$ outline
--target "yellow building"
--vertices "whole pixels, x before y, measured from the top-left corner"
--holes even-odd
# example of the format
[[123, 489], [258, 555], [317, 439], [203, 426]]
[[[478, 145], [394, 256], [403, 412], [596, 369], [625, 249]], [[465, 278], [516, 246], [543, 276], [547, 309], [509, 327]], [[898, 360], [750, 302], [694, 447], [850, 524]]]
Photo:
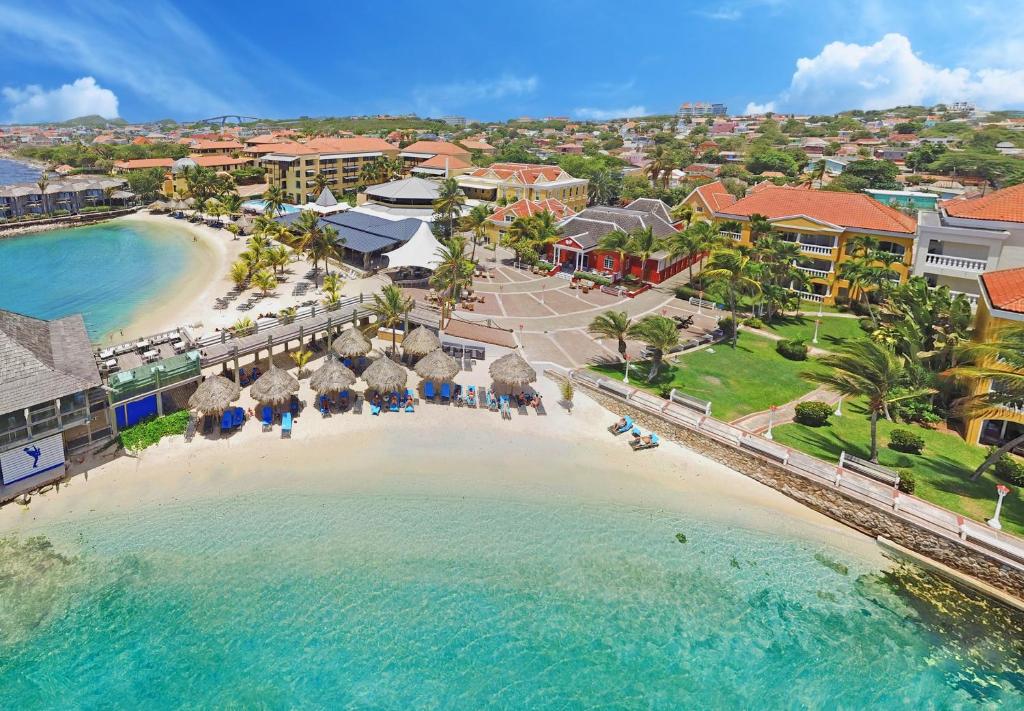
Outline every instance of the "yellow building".
[[[975, 322], [974, 338], [980, 341], [991, 340], [1003, 327], [1011, 325], [1024, 326], [1024, 268], [1014, 268], [984, 273], [978, 277], [981, 292]], [[1001, 417], [994, 419], [975, 418], [966, 421], [965, 437], [967, 441], [973, 443], [1001, 445], [1024, 432], [1024, 402], [1014, 408], [1005, 408]], [[976, 395], [989, 391], [993, 385], [989, 380], [977, 384], [971, 394]]]
[[736, 197], [729, 193], [719, 180], [696, 187], [681, 203], [691, 208], [692, 214], [691, 221], [713, 221], [715, 213], [725, 210], [737, 201]]
[[776, 236], [800, 245], [806, 263], [797, 266], [810, 277], [809, 291], [798, 290], [802, 298], [834, 305], [836, 298], [858, 296], [850, 293], [850, 284], [839, 276], [841, 264], [853, 256], [851, 241], [858, 237], [866, 236], [878, 240], [879, 250], [892, 256], [888, 266], [894, 271], [894, 280], [904, 284], [910, 274], [916, 228], [914, 219], [863, 194], [823, 191], [762, 184], [749, 195], [715, 212], [716, 222], [735, 221], [741, 225], [741, 231], [731, 234], [738, 245], [752, 245], [750, 223], [752, 216], [759, 215], [768, 219]]
[[512, 223], [518, 218], [528, 218], [546, 211], [551, 213], [558, 222], [577, 213], [558, 200], [553, 199], [535, 202], [523, 199], [496, 210], [489, 216], [483, 231], [492, 247], [502, 243]]
[[586, 208], [588, 200], [588, 180], [573, 177], [557, 166], [513, 163], [496, 163], [485, 168], [481, 168], [457, 177], [458, 184], [469, 199], [497, 202], [503, 199], [507, 204], [522, 200], [537, 202], [554, 199], [577, 212]]
[[265, 168], [267, 185], [282, 188], [288, 203], [300, 205], [315, 201], [319, 195], [315, 190], [314, 177], [321, 172], [327, 179], [327, 185], [336, 196], [358, 188], [360, 171], [364, 165], [382, 156], [396, 158], [399, 149], [382, 139], [369, 137], [349, 138], [316, 138], [304, 143], [287, 143], [277, 144], [274, 151], [259, 158], [259, 164]]

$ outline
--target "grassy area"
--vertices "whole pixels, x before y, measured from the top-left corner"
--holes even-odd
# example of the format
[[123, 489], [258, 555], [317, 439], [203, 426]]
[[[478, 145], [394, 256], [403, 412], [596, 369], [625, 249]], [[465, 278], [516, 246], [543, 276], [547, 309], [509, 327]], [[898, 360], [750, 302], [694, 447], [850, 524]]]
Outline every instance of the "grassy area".
[[[866, 337], [866, 333], [859, 327], [859, 319], [822, 316], [816, 347], [826, 350], [832, 350], [848, 341]], [[765, 330], [776, 334], [786, 339], [803, 339], [811, 347], [817, 315], [789, 316], [778, 318], [770, 324], [766, 324]]]
[[157, 443], [162, 437], [184, 433], [189, 420], [189, 413], [185, 410], [143, 421], [120, 431], [121, 442], [125, 449], [132, 452], [139, 451]]
[[[970, 482], [969, 477], [974, 468], [984, 460], [986, 448], [969, 444], [953, 433], [926, 429], [920, 426], [889, 422], [879, 420], [879, 464], [893, 468], [907, 468], [912, 471], [916, 481], [915, 495], [980, 521], [990, 518], [994, 510], [996, 479], [989, 472], [976, 482]], [[860, 403], [844, 403], [842, 417], [832, 417], [830, 426], [815, 428], [793, 423], [773, 428], [775, 441], [826, 460], [837, 461], [842, 450], [866, 458], [869, 452], [870, 426], [865, 407]], [[1024, 498], [1019, 487], [1010, 486], [1011, 492], [1005, 499], [1001, 516], [1004, 530], [1024, 536]], [[888, 448], [889, 434], [893, 428], [908, 429], [922, 436], [926, 442], [923, 452], [919, 455], [901, 453]]]
[[[749, 332], [741, 333], [736, 350], [725, 344], [679, 356], [676, 364], [662, 369], [652, 385], [646, 383], [648, 368], [646, 362], [630, 365], [630, 383], [658, 394], [674, 387], [694, 397], [712, 401], [712, 414], [719, 419], [730, 421], [747, 414], [788, 402], [814, 389], [813, 385], [799, 377], [800, 372], [824, 367], [812, 360], [797, 362], [785, 359], [776, 352], [773, 340]], [[622, 381], [623, 373], [621, 364], [591, 366], [593, 370]]]

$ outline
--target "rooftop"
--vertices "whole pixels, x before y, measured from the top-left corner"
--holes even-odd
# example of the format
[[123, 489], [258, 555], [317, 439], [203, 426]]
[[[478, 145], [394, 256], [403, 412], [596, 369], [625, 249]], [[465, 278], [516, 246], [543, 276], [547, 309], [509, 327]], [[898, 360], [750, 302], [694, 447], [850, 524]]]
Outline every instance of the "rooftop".
[[985, 196], [968, 199], [955, 199], [946, 201], [941, 204], [947, 215], [951, 217], [992, 221], [1024, 223], [1024, 184], [1019, 184], [989, 194]]
[[988, 301], [994, 309], [1016, 313], [1024, 315], [1024, 267], [987, 272], [980, 275], [979, 279]]

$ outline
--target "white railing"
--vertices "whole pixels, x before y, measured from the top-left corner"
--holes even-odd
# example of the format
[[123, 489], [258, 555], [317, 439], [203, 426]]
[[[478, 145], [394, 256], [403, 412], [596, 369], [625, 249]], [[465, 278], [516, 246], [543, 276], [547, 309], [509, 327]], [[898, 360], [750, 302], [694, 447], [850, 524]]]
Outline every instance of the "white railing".
[[827, 247], [823, 246], [806, 244], [800, 243], [801, 251], [813, 254], [831, 256], [835, 247]]
[[790, 290], [798, 294], [802, 299], [813, 302], [819, 303], [824, 301], [825, 296], [823, 295], [797, 290]]
[[808, 267], [801, 266], [797, 266], [798, 269], [807, 273], [811, 276], [816, 278], [820, 278], [827, 279], [833, 273], [831, 270], [827, 271], [815, 269]]
[[721, 234], [730, 238], [735, 241], [741, 241], [742, 237], [741, 233], [735, 232], [722, 231]]
[[984, 272], [987, 267], [987, 261], [983, 260], [957, 257], [928, 253], [925, 258], [925, 264], [943, 268], [948, 268], [977, 273]]
[[950, 290], [950, 295], [955, 297], [956, 296], [963, 296], [967, 298], [972, 307], [976, 307], [980, 298], [978, 294], [973, 294], [969, 293]]

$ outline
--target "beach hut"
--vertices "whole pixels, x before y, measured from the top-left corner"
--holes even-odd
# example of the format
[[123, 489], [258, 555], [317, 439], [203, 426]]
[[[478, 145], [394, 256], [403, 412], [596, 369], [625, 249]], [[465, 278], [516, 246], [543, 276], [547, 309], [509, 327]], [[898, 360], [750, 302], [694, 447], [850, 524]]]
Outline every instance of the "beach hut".
[[424, 381], [443, 383], [452, 381], [460, 369], [458, 361], [440, 349], [436, 349], [421, 359], [413, 369]]
[[310, 385], [318, 395], [329, 395], [345, 391], [356, 382], [356, 375], [333, 355], [328, 355], [323, 365], [314, 372], [310, 379]]
[[345, 329], [340, 336], [333, 341], [332, 350], [340, 356], [349, 358], [367, 355], [372, 347], [370, 342], [362, 333], [358, 328], [354, 328]]
[[240, 387], [234, 381], [219, 375], [206, 377], [189, 399], [188, 403], [190, 408], [206, 415], [222, 415], [240, 396]]
[[438, 337], [425, 327], [421, 326], [412, 330], [403, 340], [402, 345], [403, 352], [406, 356], [421, 357], [440, 349], [441, 345]]
[[511, 388], [518, 388], [534, 382], [537, 378], [536, 371], [516, 352], [512, 352], [494, 361], [489, 368], [489, 372], [494, 382], [505, 385]]
[[381, 393], [395, 392], [404, 390], [407, 380], [408, 373], [403, 367], [386, 357], [380, 357], [367, 367], [362, 376], [369, 389]]
[[290, 402], [293, 394], [299, 390], [299, 383], [297, 379], [285, 371], [276, 367], [271, 359], [270, 369], [250, 387], [250, 393], [256, 401], [267, 405], [278, 406], [286, 404]]

